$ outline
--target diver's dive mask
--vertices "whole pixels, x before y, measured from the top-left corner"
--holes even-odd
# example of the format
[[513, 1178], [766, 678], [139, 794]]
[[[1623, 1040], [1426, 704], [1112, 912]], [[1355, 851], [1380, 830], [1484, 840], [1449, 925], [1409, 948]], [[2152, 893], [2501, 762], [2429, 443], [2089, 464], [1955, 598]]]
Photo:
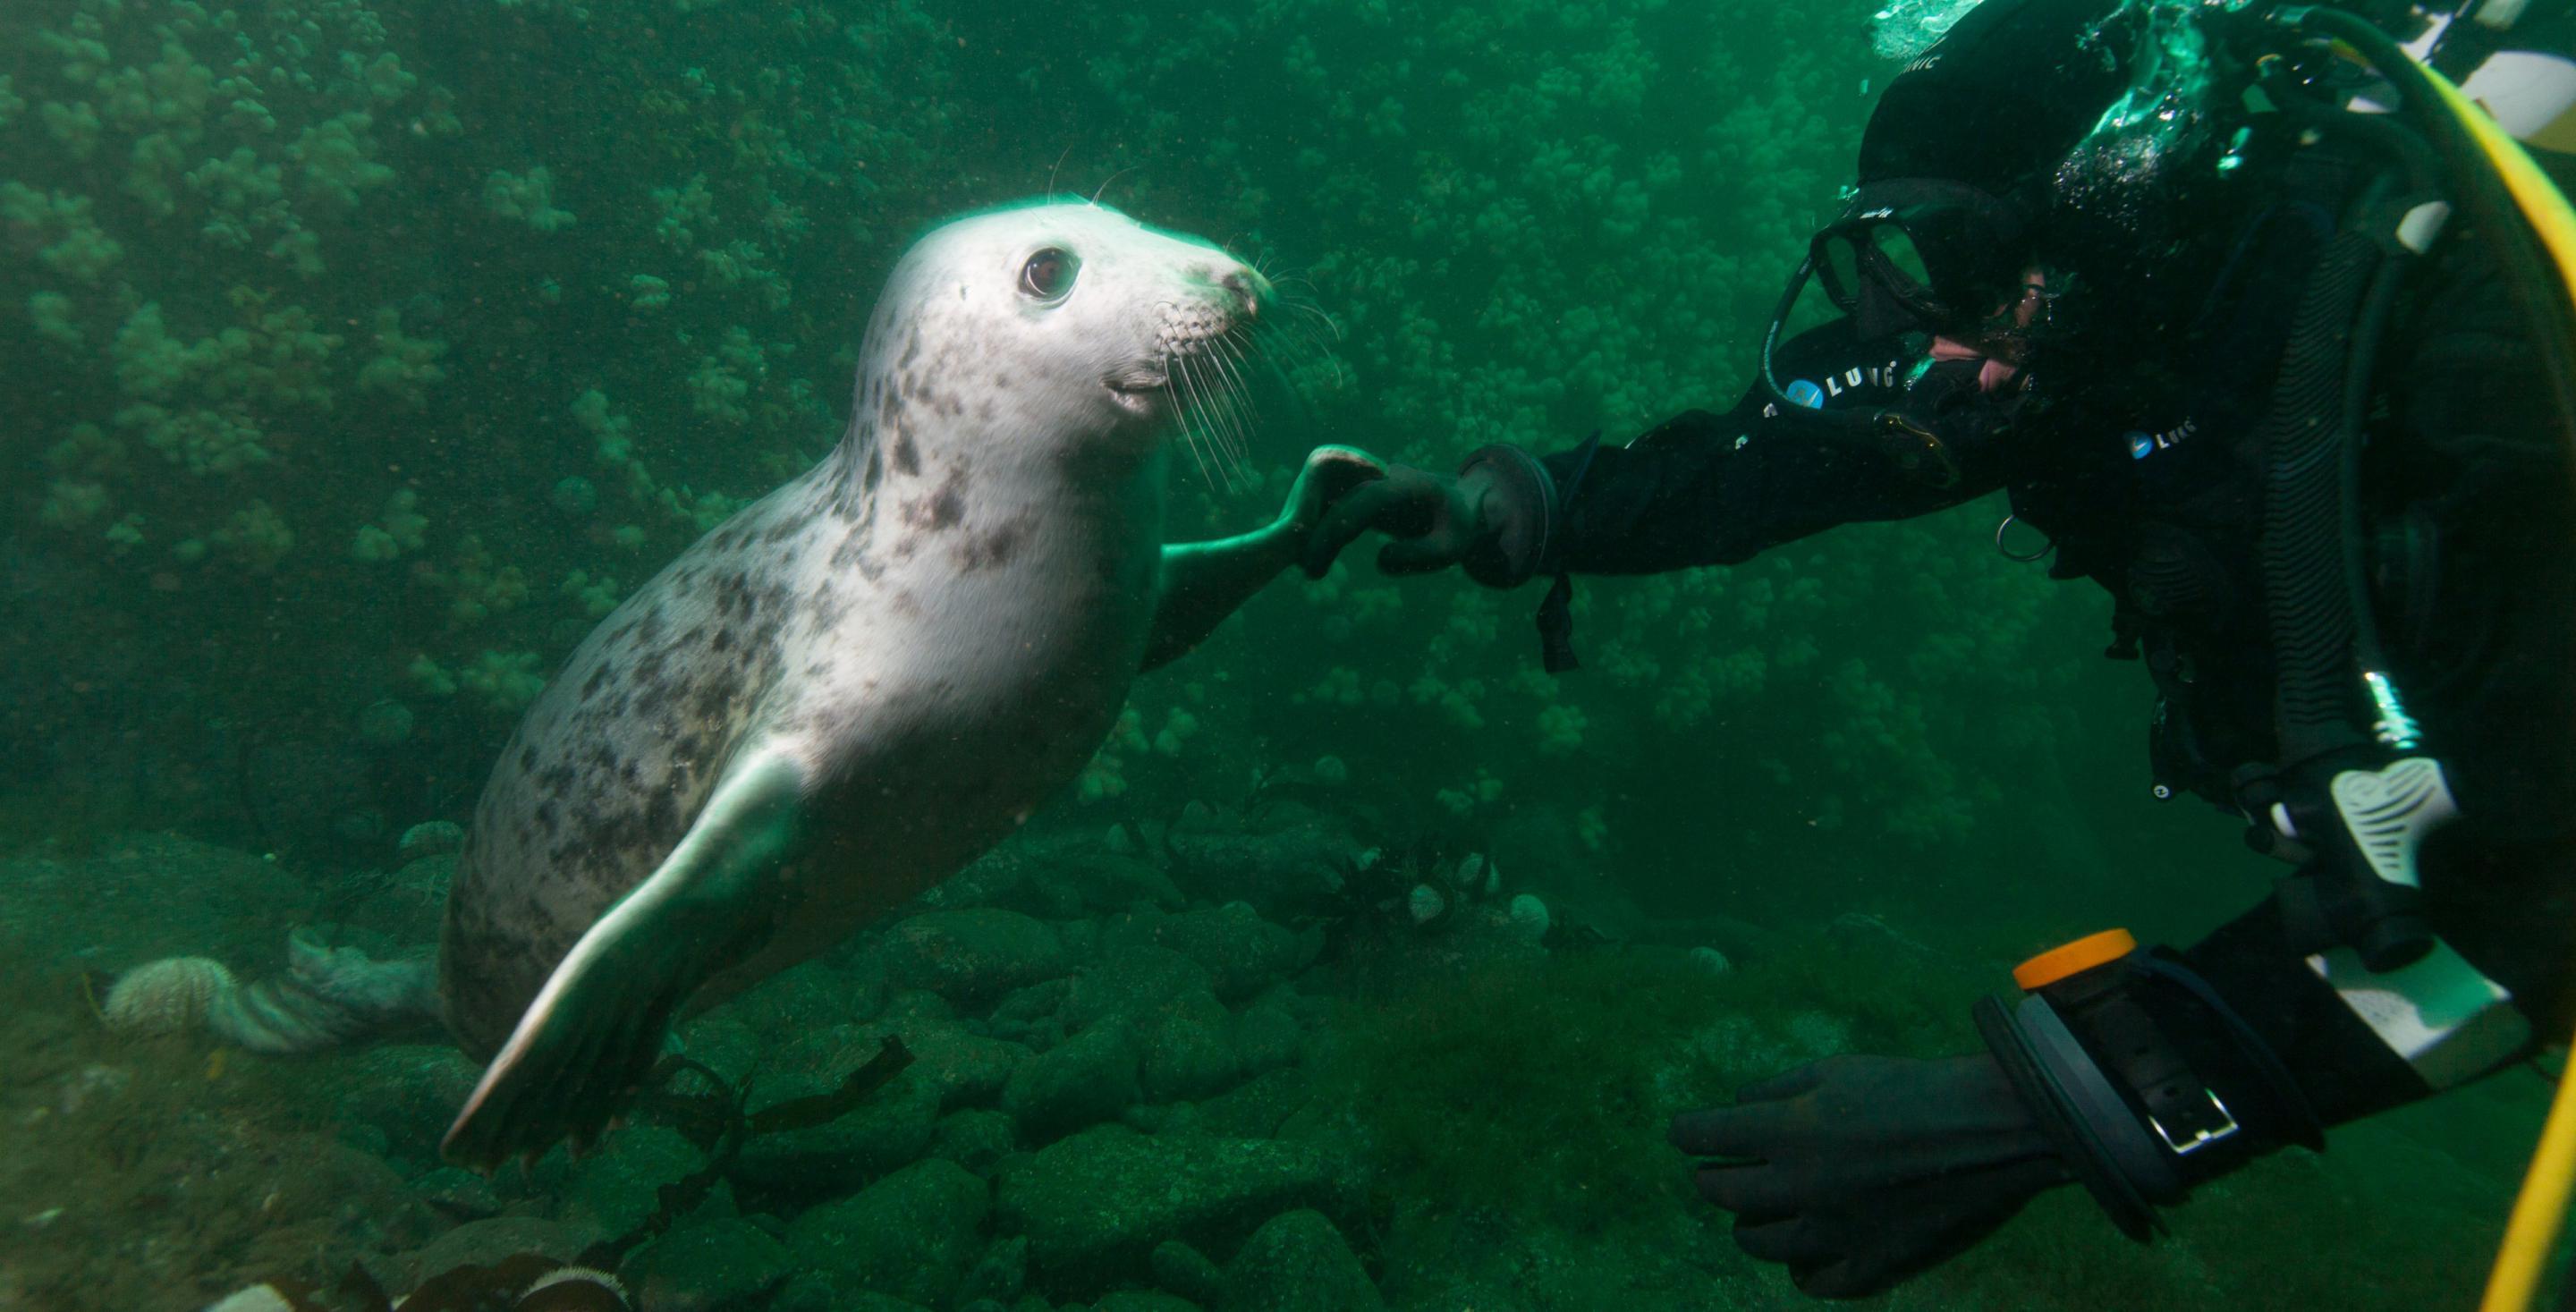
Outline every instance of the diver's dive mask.
[[1839, 217], [1812, 238], [1807, 266], [1833, 304], [1850, 319], [1860, 340], [1875, 340], [1905, 332], [1956, 333], [1986, 321], [2018, 300], [2029, 240], [2029, 222], [2020, 206], [1966, 184], [1933, 178], [1897, 178], [1859, 187]]

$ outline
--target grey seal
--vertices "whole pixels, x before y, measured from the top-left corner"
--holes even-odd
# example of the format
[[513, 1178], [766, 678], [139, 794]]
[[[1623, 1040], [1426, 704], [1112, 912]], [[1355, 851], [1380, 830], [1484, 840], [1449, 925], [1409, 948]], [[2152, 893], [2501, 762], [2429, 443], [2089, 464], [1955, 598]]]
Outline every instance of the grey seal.
[[1175, 367], [1242, 332], [1272, 299], [1265, 279], [1208, 242], [1156, 230], [1094, 203], [1039, 203], [972, 215], [931, 231], [903, 255], [870, 316], [847, 432], [824, 461], [711, 531], [604, 619], [525, 714], [480, 796], [447, 905], [436, 969], [442, 1013], [456, 1039], [490, 1063], [443, 1141], [449, 1158], [477, 1166], [598, 1134], [659, 1056], [670, 1021], [693, 999], [737, 988], [824, 949], [965, 865], [1073, 778], [1108, 731], [1137, 672], [1182, 654], [1288, 563], [1330, 500], [1382, 471], [1361, 454], [1327, 446], [1310, 455], [1277, 521], [1215, 544], [1161, 543]]

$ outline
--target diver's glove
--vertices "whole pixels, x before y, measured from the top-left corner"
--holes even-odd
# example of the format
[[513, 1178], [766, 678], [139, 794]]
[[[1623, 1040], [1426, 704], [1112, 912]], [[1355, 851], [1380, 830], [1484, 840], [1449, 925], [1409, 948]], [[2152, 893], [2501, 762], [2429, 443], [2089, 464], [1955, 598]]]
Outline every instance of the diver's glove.
[[1373, 528], [1395, 539], [1378, 552], [1379, 569], [1388, 574], [1414, 574], [1460, 565], [1475, 581], [1497, 587], [1513, 587], [1541, 570], [1554, 515], [1554, 489], [1546, 470], [1535, 458], [1515, 446], [1499, 445], [1478, 449], [1453, 476], [1400, 464], [1388, 466], [1386, 476], [1342, 495], [1307, 539], [1300, 565], [1310, 577], [1323, 577], [1341, 550]]
[[1992, 1055], [1976, 1055], [1934, 1060], [1845, 1055], [1817, 1061], [1739, 1091], [1736, 1105], [1678, 1115], [1671, 1126], [1671, 1142], [1702, 1161], [1694, 1173], [1700, 1194], [1736, 1215], [1735, 1240], [1751, 1257], [1786, 1264], [1797, 1287], [1813, 1297], [1848, 1298], [1873, 1294], [1968, 1249], [2013, 1216], [2038, 1192], [2074, 1179]]

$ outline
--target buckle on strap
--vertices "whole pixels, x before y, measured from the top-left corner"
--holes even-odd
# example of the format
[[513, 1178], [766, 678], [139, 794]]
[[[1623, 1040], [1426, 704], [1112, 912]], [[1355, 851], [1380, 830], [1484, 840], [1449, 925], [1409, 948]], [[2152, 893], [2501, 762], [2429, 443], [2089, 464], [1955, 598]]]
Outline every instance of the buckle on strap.
[[2159, 1116], [2151, 1114], [2147, 1119], [2150, 1127], [2169, 1150], [2178, 1156], [2186, 1156], [2237, 1134], [2241, 1127], [2223, 1101], [2212, 1091], [2204, 1088], [2200, 1092], [2216, 1115], [2218, 1122], [2215, 1126], [2193, 1127], [2179, 1142]]

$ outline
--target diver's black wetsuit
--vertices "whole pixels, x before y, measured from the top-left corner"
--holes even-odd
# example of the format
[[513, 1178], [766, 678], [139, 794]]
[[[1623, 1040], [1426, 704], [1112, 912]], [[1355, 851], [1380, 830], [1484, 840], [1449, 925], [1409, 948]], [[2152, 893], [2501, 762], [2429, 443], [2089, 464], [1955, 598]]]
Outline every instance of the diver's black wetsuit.
[[[2143, 657], [2163, 694], [2153, 765], [2159, 781], [2235, 807], [2232, 772], [2273, 756], [2273, 681], [2255, 537], [2261, 521], [2260, 412], [2314, 234], [2306, 217], [2284, 212], [2243, 228], [2242, 259], [2211, 255], [2222, 288], [2162, 323], [2090, 327], [2091, 359], [2035, 359], [2028, 386], [1981, 391], [1976, 360], [1921, 364], [1920, 343], [1860, 345], [1841, 320], [1799, 336], [1780, 351], [1775, 376], [1822, 386], [1825, 409], [1890, 407], [1937, 434], [1957, 460], [1958, 482], [1938, 488], [1861, 449], [1823, 442], [1794, 416], [1783, 418], [1760, 385], [1728, 413], [1684, 412], [1623, 447], [1545, 456], [1557, 503], [1539, 571], [1630, 575], [1733, 562], [1844, 522], [1911, 517], [2005, 490], [2014, 514], [2053, 543], [2052, 576], [2095, 578], [2116, 599], [2115, 655]], [[2563, 1036], [2572, 1017], [2566, 971], [2576, 919], [2576, 792], [2576, 534], [2570, 534], [2570, 476], [2530, 345], [2473, 241], [2455, 239], [2402, 304], [2382, 356], [2366, 481], [2383, 536], [2418, 544], [2380, 553], [2377, 602], [2394, 669], [2449, 770], [2465, 816], [2423, 854], [2434, 931], [2516, 995], [2542, 1037]], [[2274, 1045], [2329, 1125], [2422, 1096], [2428, 1090], [2306, 967], [2269, 900], [2183, 954]], [[2222, 1068], [2230, 1056], [2216, 1043], [2194, 1057]]]
[[[2508, 286], [2496, 269], [2549, 263], [2476, 167], [2519, 165], [2477, 143], [2389, 37], [2338, 7], [1984, 0], [1889, 83], [1862, 136], [1855, 183], [1781, 297], [1783, 319], [1812, 284], [1844, 317], [1766, 356], [1771, 381], [1727, 413], [1685, 412], [1624, 447], [1538, 455], [1486, 446], [1449, 474], [1397, 464], [1334, 502], [1300, 552], [1310, 577], [1372, 529], [1388, 574], [1455, 567], [1490, 587], [1554, 577], [1538, 619], [1549, 669], [1567, 669], [1570, 576], [1727, 564], [1840, 523], [1920, 515], [2000, 490], [2049, 545], [2054, 577], [2095, 579], [2114, 597], [2113, 655], [2141, 660], [2159, 692], [2150, 767], [2165, 791], [2192, 790], [2247, 817], [2249, 841], [2302, 863], [2267, 899], [2181, 954], [2101, 933], [2023, 964], [2024, 997], [1974, 1008], [1983, 1051], [1930, 1060], [1838, 1053], [1758, 1082], [1671, 1124], [1701, 1197], [1733, 1214], [1736, 1246], [1824, 1298], [1874, 1294], [1975, 1244], [2046, 1188], [2079, 1181], [2125, 1234], [2149, 1238], [2159, 1208], [2278, 1146], [2323, 1146], [2322, 1130], [2509, 1064], [2576, 1021], [2576, 512], [2560, 374], [2535, 342], [2565, 339], [2556, 286]], [[2356, 110], [2352, 53], [2401, 92], [2412, 127]]]

